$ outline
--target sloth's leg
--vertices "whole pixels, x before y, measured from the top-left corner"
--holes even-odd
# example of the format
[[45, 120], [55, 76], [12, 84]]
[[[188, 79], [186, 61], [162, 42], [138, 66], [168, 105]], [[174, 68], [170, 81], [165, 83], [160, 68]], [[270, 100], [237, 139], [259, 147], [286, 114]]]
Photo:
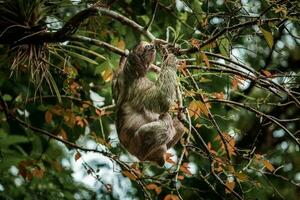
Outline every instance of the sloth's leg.
[[164, 163], [164, 155], [167, 150], [167, 148], [166, 144], [170, 141], [174, 134], [175, 128], [174, 130], [173, 123], [170, 119], [173, 120], [168, 116], [163, 116], [159, 120], [146, 124], [145, 124], [139, 128], [135, 134], [135, 141], [140, 145], [139, 152], [137, 152], [137, 156], [140, 160], [144, 161], [145, 160], [153, 161], [159, 164], [159, 165], [163, 165]]

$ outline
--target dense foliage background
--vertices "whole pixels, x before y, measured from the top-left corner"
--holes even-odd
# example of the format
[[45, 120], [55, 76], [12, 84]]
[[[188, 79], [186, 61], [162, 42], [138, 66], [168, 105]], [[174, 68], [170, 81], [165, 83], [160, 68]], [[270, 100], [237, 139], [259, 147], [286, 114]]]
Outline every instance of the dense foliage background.
[[[85, 0], [1, 0], [0, 5], [0, 193], [0, 199], [163, 199], [167, 200], [192, 199], [297, 199], [300, 195], [300, 112], [300, 2], [296, 0], [138, 0], [103, 1]], [[167, 162], [162, 169], [149, 162], [140, 163], [119, 144], [114, 125], [114, 106], [111, 95], [111, 81], [121, 56], [126, 57], [130, 49], [143, 40], [149, 40], [160, 39], [178, 48], [177, 55], [180, 62], [178, 68], [178, 99], [170, 112], [180, 112], [185, 115], [186, 133], [177, 145], [169, 151]], [[148, 77], [154, 80], [156, 75], [152, 73]], [[157, 65], [162, 61], [158, 56]]]

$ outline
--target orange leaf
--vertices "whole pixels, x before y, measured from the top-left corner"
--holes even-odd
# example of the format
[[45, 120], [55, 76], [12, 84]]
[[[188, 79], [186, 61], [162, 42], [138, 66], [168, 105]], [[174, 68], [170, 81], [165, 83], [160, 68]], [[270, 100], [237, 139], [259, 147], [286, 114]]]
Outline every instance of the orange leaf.
[[151, 183], [153, 184], [149, 184], [145, 187], [149, 190], [154, 190], [158, 195], [161, 191], [161, 187], [159, 187], [155, 184]]
[[232, 83], [232, 88], [233, 90], [237, 90], [238, 86], [238, 80], [234, 78], [233, 80], [232, 78], [231, 85]]
[[78, 151], [75, 155], [75, 161], [77, 161], [80, 157], [81, 159], [81, 155]]
[[196, 120], [200, 115], [202, 113], [206, 116], [208, 116], [208, 109], [211, 107], [210, 104], [206, 103], [207, 104], [201, 103], [203, 102], [193, 100], [189, 105], [188, 109], [189, 113], [189, 114], [191, 117], [194, 116]]
[[33, 170], [32, 173], [33, 176], [38, 178], [42, 178], [44, 175], [44, 170], [39, 168], [37, 168]]
[[189, 175], [193, 175], [192, 174], [189, 169], [188, 163], [183, 163], [181, 167], [180, 165], [180, 170], [184, 173]]
[[84, 126], [88, 124], [87, 120], [80, 117], [81, 116], [76, 116], [75, 119], [77, 125], [83, 128]]
[[102, 116], [105, 115], [105, 110], [96, 109], [95, 111], [98, 116]]
[[48, 110], [47, 112], [46, 110], [45, 116], [45, 120], [47, 124], [50, 124], [52, 120], [52, 113]]
[[232, 182], [227, 181], [225, 185], [228, 187], [225, 189], [226, 194], [227, 193], [231, 193], [235, 187], [235, 182], [231, 181]]
[[178, 70], [183, 74], [185, 75], [183, 76], [187, 76], [187, 75], [186, 71], [187, 67], [185, 59], [184, 61], [179, 62]]
[[164, 200], [179, 200], [179, 197], [177, 195], [169, 194], [165, 196]]
[[174, 156], [170, 153], [166, 152], [165, 155], [166, 160], [165, 158], [166, 162], [173, 164], [175, 164], [175, 162], [170, 158]]
[[131, 173], [128, 171], [124, 171], [122, 172], [123, 174], [124, 175], [130, 179], [131, 180], [135, 181], [137, 179], [136, 176], [135, 176]]
[[261, 71], [264, 76], [268, 77], [272, 77], [272, 76], [271, 72], [270, 72], [266, 70], [263, 70]]
[[223, 92], [218, 92], [220, 93], [215, 93], [215, 98], [218, 99], [224, 99], [224, 95], [225, 96]]
[[273, 172], [275, 169], [271, 163], [267, 160], [264, 160], [263, 163], [266, 168], [270, 171]]
[[180, 175], [178, 175], [177, 179], [180, 180], [184, 180], [184, 176]]
[[200, 41], [196, 39], [191, 39], [190, 42], [193, 46], [199, 48], [200, 45]]

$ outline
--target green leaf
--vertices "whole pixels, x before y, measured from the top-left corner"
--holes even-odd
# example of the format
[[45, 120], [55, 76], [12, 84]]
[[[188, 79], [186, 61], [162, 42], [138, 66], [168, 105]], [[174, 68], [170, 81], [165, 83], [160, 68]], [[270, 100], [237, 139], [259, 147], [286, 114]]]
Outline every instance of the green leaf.
[[8, 147], [13, 144], [24, 143], [29, 141], [29, 139], [28, 138], [24, 136], [12, 135], [13, 136], [8, 136], [4, 138], [1, 138], [0, 143], [1, 148], [5, 148]]
[[83, 52], [85, 52], [96, 56], [104, 60], [106, 60], [106, 58], [102, 55], [94, 51], [87, 49], [83, 47], [72, 45], [64, 45], [64, 46], [79, 50]]
[[230, 43], [228, 39], [226, 38], [222, 38], [220, 41], [219, 47], [220, 53], [224, 56], [228, 57], [229, 55], [230, 47]]
[[87, 57], [73, 51], [71, 51], [64, 49], [58, 49], [56, 50], [65, 52], [71, 56], [78, 58], [87, 62], [91, 64], [98, 65], [98, 62], [95, 61]]
[[265, 39], [269, 47], [272, 48], [274, 43], [274, 41], [273, 36], [271, 31], [268, 31], [264, 29], [261, 27], [259, 27], [261, 31], [262, 32]]

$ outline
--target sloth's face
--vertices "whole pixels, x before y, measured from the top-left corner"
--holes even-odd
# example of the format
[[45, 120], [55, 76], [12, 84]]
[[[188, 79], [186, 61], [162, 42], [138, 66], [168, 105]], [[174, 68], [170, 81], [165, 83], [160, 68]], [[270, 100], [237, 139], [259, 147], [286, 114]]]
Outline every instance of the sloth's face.
[[135, 49], [134, 52], [138, 55], [140, 56], [141, 60], [143, 60], [143, 61], [147, 67], [155, 61], [156, 52], [154, 44], [153, 44], [146, 42], [142, 41]]

